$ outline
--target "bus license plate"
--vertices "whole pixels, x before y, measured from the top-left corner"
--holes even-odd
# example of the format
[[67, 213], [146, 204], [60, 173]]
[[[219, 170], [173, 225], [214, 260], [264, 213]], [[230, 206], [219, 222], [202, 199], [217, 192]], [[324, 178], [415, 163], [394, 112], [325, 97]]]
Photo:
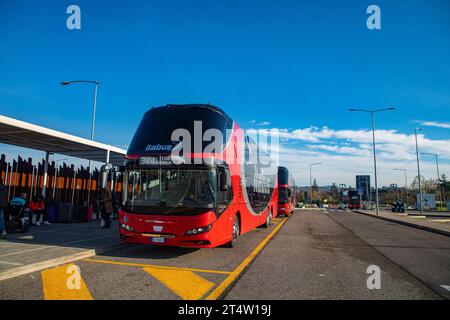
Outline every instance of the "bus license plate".
[[165, 242], [165, 238], [159, 237], [152, 237], [151, 240], [152, 242], [157, 243], [163, 243]]

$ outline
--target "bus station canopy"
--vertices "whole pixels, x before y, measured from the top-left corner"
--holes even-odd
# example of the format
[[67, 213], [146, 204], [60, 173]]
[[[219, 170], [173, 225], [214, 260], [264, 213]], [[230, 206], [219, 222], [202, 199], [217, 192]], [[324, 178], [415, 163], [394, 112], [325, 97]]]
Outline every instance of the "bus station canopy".
[[0, 143], [39, 150], [47, 152], [65, 155], [104, 163], [108, 162], [115, 166], [123, 165], [125, 157], [126, 150], [109, 145], [65, 133], [12, 118], [0, 115]]

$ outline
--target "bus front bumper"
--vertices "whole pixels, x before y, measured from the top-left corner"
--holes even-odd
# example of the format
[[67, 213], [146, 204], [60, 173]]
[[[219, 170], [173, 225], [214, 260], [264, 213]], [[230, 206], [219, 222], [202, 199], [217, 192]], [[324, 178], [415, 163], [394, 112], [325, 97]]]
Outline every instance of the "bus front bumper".
[[289, 208], [289, 204], [287, 203], [285, 204], [278, 204], [278, 215], [289, 215], [290, 213]]
[[215, 244], [212, 240], [208, 232], [196, 235], [188, 236], [182, 236], [176, 235], [141, 233], [130, 232], [122, 229], [120, 229], [120, 238], [124, 241], [128, 243], [147, 244], [159, 246], [175, 246], [179, 247], [200, 248], [210, 248], [215, 247], [219, 244]]

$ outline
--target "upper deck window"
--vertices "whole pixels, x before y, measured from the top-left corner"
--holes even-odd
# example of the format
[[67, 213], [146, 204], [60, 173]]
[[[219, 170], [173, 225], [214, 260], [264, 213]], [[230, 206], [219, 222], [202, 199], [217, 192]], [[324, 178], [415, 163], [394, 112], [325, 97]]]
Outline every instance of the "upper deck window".
[[[227, 116], [211, 107], [202, 107], [198, 106], [186, 107], [180, 106], [168, 107], [155, 108], [146, 112], [137, 129], [129, 147], [127, 154], [134, 155], [169, 154], [178, 142], [172, 140], [172, 133], [179, 129], [185, 129], [191, 135], [191, 144], [192, 152], [194, 152], [194, 139], [200, 139], [202, 152], [212, 141], [203, 141], [204, 132], [210, 129], [215, 129], [219, 130], [223, 137], [222, 145], [225, 146], [232, 127], [232, 121]], [[200, 122], [201, 126], [201, 130], [194, 130], [195, 126]], [[199, 132], [201, 136], [198, 138]]]

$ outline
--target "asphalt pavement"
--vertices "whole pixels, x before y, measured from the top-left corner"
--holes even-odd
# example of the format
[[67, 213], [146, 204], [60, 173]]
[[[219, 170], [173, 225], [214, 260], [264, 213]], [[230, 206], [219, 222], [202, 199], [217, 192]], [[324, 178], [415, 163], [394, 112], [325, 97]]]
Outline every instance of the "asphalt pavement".
[[[448, 237], [347, 211], [328, 209], [297, 210], [289, 219], [278, 217], [270, 228], [258, 228], [240, 237], [237, 248], [195, 249], [160, 247], [149, 245], [128, 245], [122, 248], [54, 267], [0, 281], [0, 299], [96, 299], [305, 299], [441, 299], [450, 298], [449, 292], [446, 288], [450, 283], [450, 242]], [[367, 282], [372, 275], [373, 266], [380, 269], [380, 289], [368, 288]]]
[[[450, 284], [450, 242], [448, 237], [360, 215], [352, 212], [328, 209], [324, 210], [298, 210], [288, 221], [281, 232], [271, 241], [251, 267], [240, 279], [227, 294], [226, 299], [439, 299], [449, 296], [441, 284]], [[378, 266], [381, 271], [381, 289], [367, 289], [367, 280], [370, 275], [366, 272], [370, 265]], [[429, 270], [424, 269], [428, 264]]]

